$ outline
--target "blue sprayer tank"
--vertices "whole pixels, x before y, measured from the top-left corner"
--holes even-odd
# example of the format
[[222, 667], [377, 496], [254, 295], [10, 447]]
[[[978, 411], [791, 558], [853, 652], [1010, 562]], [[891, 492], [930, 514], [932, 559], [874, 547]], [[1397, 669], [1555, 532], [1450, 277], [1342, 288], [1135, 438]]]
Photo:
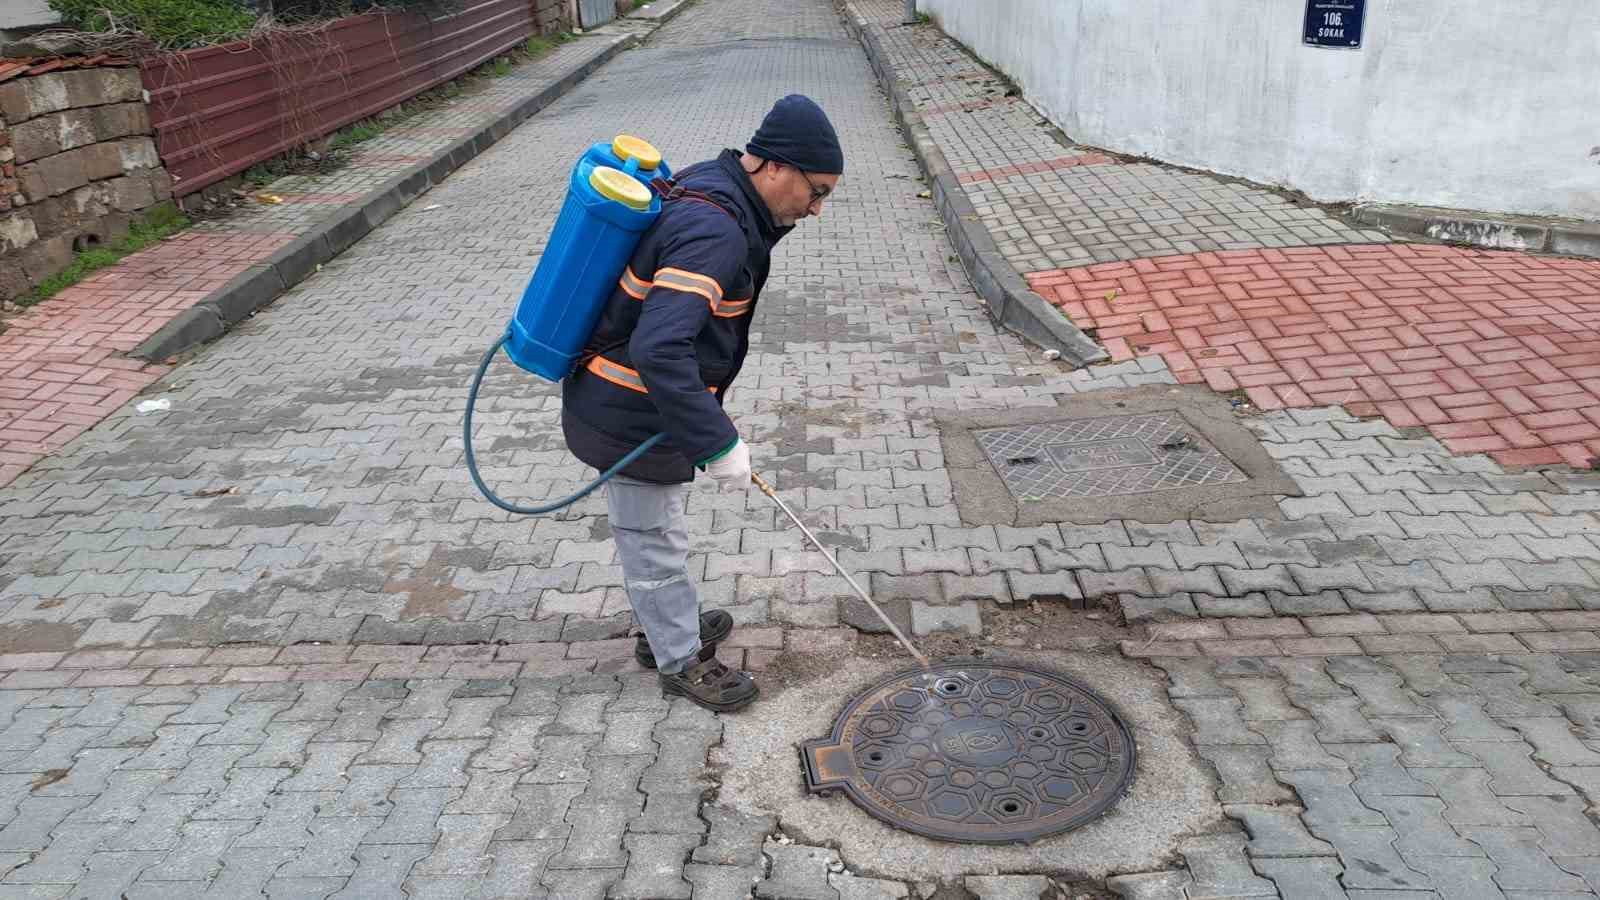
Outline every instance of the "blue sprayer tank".
[[622, 134], [613, 141], [593, 144], [579, 159], [572, 170], [568, 192], [543, 255], [521, 299], [507, 333], [506, 353], [520, 368], [556, 382], [568, 375], [593, 331], [600, 314], [642, 234], [661, 212], [661, 199], [649, 184], [656, 178], [671, 178], [671, 171], [650, 143]]

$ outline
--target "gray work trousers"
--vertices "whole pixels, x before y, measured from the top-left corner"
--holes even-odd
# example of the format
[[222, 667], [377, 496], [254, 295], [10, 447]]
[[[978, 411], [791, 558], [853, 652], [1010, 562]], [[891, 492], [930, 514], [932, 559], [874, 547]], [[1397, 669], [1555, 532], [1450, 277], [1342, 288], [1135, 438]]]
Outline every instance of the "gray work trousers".
[[685, 567], [688, 548], [684, 506], [689, 484], [662, 485], [635, 480], [618, 475], [606, 483], [610, 526], [618, 551], [627, 592], [636, 622], [643, 628], [661, 673], [672, 674], [682, 671], [701, 649], [698, 595]]

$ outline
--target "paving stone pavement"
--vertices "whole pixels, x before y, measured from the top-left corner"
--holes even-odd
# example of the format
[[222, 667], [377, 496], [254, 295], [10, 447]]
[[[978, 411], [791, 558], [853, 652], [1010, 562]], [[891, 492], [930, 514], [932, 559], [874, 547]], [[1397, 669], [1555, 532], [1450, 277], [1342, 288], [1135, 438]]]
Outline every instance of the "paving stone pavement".
[[[850, 169], [836, 200], [781, 245], [746, 372], [728, 400], [763, 472], [802, 507], [824, 542], [915, 630], [991, 628], [1065, 596], [1107, 604], [1136, 629], [1123, 651], [1167, 672], [1171, 705], [1191, 718], [1196, 764], [1214, 769], [1226, 819], [1106, 886], [1125, 897], [1592, 897], [1600, 874], [1600, 837], [1588, 819], [1600, 756], [1600, 483], [1592, 472], [1507, 470], [1494, 460], [1335, 406], [1239, 415], [1299, 489], [1260, 520], [1141, 523], [1110, 516], [1104, 524], [966, 527], [959, 519], [934, 410], [1049, 408], [1068, 396], [1177, 381], [1158, 359], [1068, 371], [991, 326], [967, 286], [859, 49], [823, 0], [702, 0], [637, 50], [629, 51], [430, 194], [429, 211], [407, 210], [250, 322], [161, 379], [173, 411], [143, 416], [126, 407], [0, 492], [0, 893], [24, 896], [184, 896], [919, 897], [948, 887], [872, 878], [871, 849], [787, 838], [772, 815], [720, 806], [706, 754], [723, 736], [719, 718], [663, 698], [631, 660], [630, 621], [599, 498], [547, 519], [510, 519], [480, 500], [463, 472], [458, 430], [466, 380], [521, 291], [559, 202], [574, 150], [626, 127], [658, 142], [678, 165], [740, 141], [776, 96], [802, 89], [826, 105], [845, 142]], [[708, 605], [729, 608], [741, 623], [729, 662], [763, 671], [863, 620], [846, 587], [759, 496], [695, 489], [689, 500], [694, 570]], [[515, 500], [564, 496], [590, 477], [555, 438], [556, 391], [501, 364], [486, 384], [478, 438], [487, 479]], [[975, 872], [959, 887], [979, 898], [1040, 895], [1069, 872]]]
[[716, 849], [688, 874], [697, 883], [739, 885], [696, 895], [740, 897], [764, 875], [758, 848], [772, 824], [699, 805], [710, 784], [704, 765], [705, 750], [722, 739], [718, 718], [682, 701], [663, 700], [651, 674], [457, 677], [376, 672], [343, 680], [214, 683], [206, 666], [163, 666], [144, 685], [3, 690], [0, 777], [1, 892], [8, 896], [243, 897], [409, 896], [536, 897], [689, 897], [690, 885], [681, 878], [687, 853]]
[[1436, 650], [1346, 656], [1157, 658], [1170, 680], [1169, 693], [1196, 724], [1195, 745], [1220, 773], [1223, 793], [1239, 800], [1223, 808], [1245, 831], [1193, 839], [1181, 847], [1188, 870], [1115, 877], [1110, 886], [1124, 897], [1274, 896], [1298, 897], [1464, 897], [1590, 896], [1599, 886], [1592, 854], [1600, 853], [1600, 835], [1589, 813], [1598, 787], [1588, 765], [1597, 761], [1593, 713], [1600, 660], [1594, 653], [1440, 652]]
[[[522, 290], [563, 193], [571, 151], [627, 126], [661, 143], [680, 164], [741, 141], [775, 97], [801, 86], [824, 102], [843, 133], [853, 176], [823, 217], [785, 240], [756, 324], [753, 350], [729, 403], [768, 476], [805, 508], [813, 527], [851, 568], [937, 605], [946, 598], [929, 583], [970, 574], [969, 548], [988, 548], [993, 532], [961, 530], [930, 411], [946, 404], [1050, 406], [1060, 394], [1171, 378], [1136, 368], [1073, 373], [1031, 355], [987, 323], [914, 180], [883, 177], [914, 171], [861, 54], [829, 6], [784, 8], [773, 39], [755, 13], [710, 22], [694, 12], [607, 66], [525, 128], [430, 192], [426, 208], [406, 211], [162, 383], [172, 411], [142, 415], [127, 407], [0, 493], [5, 541], [0, 547], [0, 649], [63, 650], [93, 646], [189, 646], [219, 643], [544, 641], [616, 638], [627, 630], [626, 601], [598, 495], [557, 517], [513, 519], [485, 505], [464, 473], [458, 432], [465, 381]], [[847, 587], [759, 494], [690, 496], [691, 567], [708, 605], [730, 608], [741, 621], [834, 626]], [[567, 495], [593, 474], [569, 457], [557, 433], [557, 392], [503, 363], [488, 376], [477, 421], [484, 476], [509, 498], [527, 500]], [[672, 72], [674, 114], [627, 92], [662, 75]], [[728, 92], [729, 72], [742, 72], [743, 90]], [[334, 342], [357, 328], [366, 338]]]
[[1244, 393], [1261, 409], [1336, 405], [1401, 426], [1422, 426], [1457, 453], [1485, 452], [1508, 467], [1563, 463], [1591, 469], [1600, 453], [1600, 420], [1594, 376], [1600, 375], [1600, 262], [1400, 243], [1384, 245], [1211, 253], [1029, 275], [1029, 284], [1102, 340], [1114, 360], [1158, 355], [1181, 381]]

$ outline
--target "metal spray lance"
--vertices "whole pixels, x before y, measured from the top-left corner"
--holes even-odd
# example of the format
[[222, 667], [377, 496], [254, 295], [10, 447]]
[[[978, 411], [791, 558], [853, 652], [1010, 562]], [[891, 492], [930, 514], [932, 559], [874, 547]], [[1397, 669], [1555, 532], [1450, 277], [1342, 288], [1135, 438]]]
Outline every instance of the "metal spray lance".
[[775, 502], [781, 511], [799, 528], [810, 543], [849, 584], [856, 593], [879, 617], [902, 646], [914, 657], [925, 671], [931, 667], [929, 660], [919, 652], [894, 623], [836, 560], [764, 479], [752, 471], [751, 479], [760, 490]]

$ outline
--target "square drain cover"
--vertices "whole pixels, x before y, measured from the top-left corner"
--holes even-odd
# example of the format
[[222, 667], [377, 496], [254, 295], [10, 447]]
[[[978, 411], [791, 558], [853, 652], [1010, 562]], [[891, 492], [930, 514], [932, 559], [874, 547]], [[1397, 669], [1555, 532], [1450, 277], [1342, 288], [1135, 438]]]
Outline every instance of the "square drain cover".
[[1017, 501], [1126, 495], [1247, 481], [1247, 476], [1174, 411], [1089, 418], [973, 432], [975, 438]]

